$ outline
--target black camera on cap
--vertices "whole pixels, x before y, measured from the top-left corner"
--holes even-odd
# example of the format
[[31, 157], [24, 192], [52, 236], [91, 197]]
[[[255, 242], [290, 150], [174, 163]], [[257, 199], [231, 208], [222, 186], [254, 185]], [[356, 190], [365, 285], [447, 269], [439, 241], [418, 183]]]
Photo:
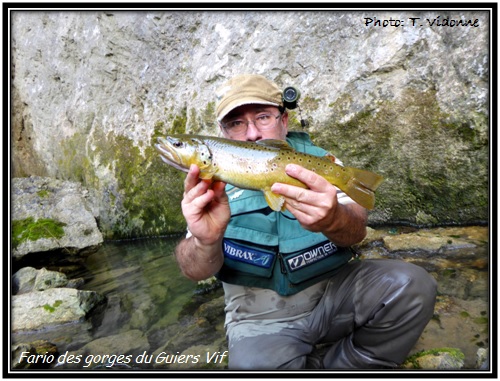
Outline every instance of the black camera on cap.
[[283, 91], [282, 99], [284, 108], [292, 110], [299, 107], [300, 122], [303, 129], [308, 127], [308, 122], [303, 117], [302, 119], [301, 110], [298, 105], [298, 101], [300, 97], [300, 91], [296, 88], [292, 86], [287, 86]]
[[290, 87], [286, 87], [283, 91], [283, 98], [282, 96], [284, 107], [288, 109], [295, 109], [297, 106], [297, 102], [300, 97], [300, 91], [294, 87], [292, 86], [288, 86]]

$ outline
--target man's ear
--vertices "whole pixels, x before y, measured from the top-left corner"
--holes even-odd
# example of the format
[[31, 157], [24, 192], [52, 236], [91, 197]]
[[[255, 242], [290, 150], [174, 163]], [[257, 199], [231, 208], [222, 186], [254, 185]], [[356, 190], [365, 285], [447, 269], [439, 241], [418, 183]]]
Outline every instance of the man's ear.
[[288, 131], [288, 114], [286, 110], [282, 113], [282, 117], [281, 117], [283, 125], [286, 131]]

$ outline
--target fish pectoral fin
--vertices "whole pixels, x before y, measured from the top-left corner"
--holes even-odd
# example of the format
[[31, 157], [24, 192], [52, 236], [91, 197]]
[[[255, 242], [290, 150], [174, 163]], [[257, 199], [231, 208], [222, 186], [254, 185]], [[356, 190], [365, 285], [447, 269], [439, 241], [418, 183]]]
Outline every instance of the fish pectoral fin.
[[285, 201], [284, 197], [273, 192], [269, 189], [267, 190], [263, 190], [265, 198], [266, 201], [270, 208], [274, 210], [275, 211], [284, 211], [285, 209]]
[[283, 140], [273, 139], [265, 139], [257, 141], [255, 143], [266, 147], [270, 147], [272, 148], [286, 150], [286, 149], [291, 150], [293, 149], [287, 142]]
[[332, 163], [336, 164], [336, 159], [334, 155], [330, 153], [326, 153], [324, 157], [331, 161]]

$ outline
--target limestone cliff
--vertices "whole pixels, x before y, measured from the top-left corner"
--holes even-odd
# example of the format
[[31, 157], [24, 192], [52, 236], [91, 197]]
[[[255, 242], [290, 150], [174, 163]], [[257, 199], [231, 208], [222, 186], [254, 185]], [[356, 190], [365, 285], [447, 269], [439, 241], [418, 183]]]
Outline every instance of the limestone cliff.
[[[373, 222], [400, 221], [423, 223], [469, 222], [488, 219], [489, 15], [487, 11], [398, 11], [94, 11], [40, 12], [18, 11], [11, 13], [12, 176], [40, 175], [81, 182], [97, 195], [101, 229], [106, 237], [155, 235], [183, 229], [179, 205], [182, 189], [182, 175], [162, 164], [152, 148], [154, 138], [167, 132], [218, 133], [214, 120], [214, 89], [236, 73], [251, 72], [265, 75], [282, 86], [295, 85], [301, 90], [301, 111], [310, 121], [309, 129], [316, 141], [352, 166], [362, 166], [385, 175], [386, 181], [377, 192], [377, 209], [370, 215]], [[295, 110], [292, 119], [294, 128], [300, 128]]]

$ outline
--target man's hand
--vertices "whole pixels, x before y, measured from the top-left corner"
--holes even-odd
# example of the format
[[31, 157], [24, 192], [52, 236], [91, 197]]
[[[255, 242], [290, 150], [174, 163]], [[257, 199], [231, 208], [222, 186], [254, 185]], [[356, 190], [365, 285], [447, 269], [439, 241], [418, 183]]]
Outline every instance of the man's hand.
[[366, 209], [354, 203], [344, 205], [337, 202], [337, 188], [321, 176], [298, 165], [290, 164], [286, 166], [286, 173], [304, 183], [308, 189], [280, 183], [274, 184], [270, 190], [285, 197], [286, 208], [296, 217], [298, 221], [305, 229], [315, 232], [321, 232], [335, 243], [341, 246], [349, 246], [362, 240], [366, 234]]
[[305, 229], [316, 232], [322, 232], [331, 226], [335, 218], [335, 213], [337, 206], [337, 189], [321, 176], [300, 166], [291, 164], [286, 166], [286, 173], [304, 183], [309, 189], [278, 183], [273, 185], [271, 191], [285, 196], [286, 207], [297, 219]]
[[213, 182], [199, 179], [200, 170], [196, 165], [192, 165], [186, 177], [184, 184], [185, 189], [183, 199], [181, 204], [183, 213], [187, 223], [190, 233], [203, 245], [210, 245], [220, 240], [224, 233], [230, 218], [230, 209], [227, 196], [225, 192], [225, 183], [219, 181]]

